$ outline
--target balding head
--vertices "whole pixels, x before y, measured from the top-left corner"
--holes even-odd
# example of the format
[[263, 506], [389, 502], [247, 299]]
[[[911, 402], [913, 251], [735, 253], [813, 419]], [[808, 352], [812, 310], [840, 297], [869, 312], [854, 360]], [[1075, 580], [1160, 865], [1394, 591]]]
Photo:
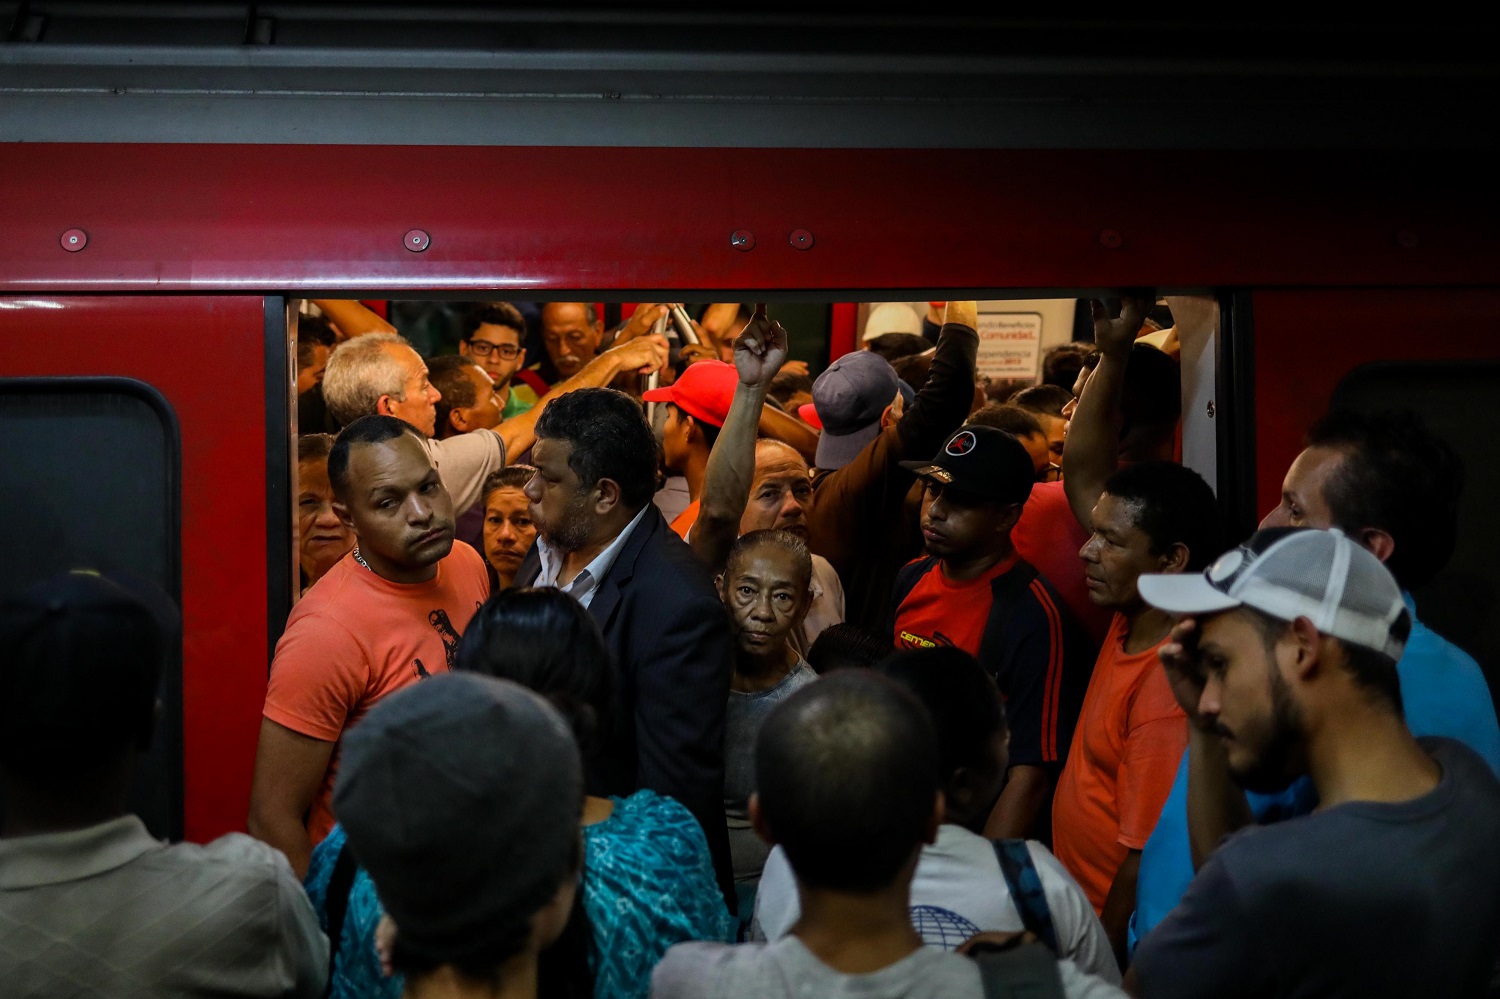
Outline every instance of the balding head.
[[756, 752], [758, 829], [782, 846], [800, 882], [813, 887], [849, 892], [873, 892], [887, 887], [912, 863], [923, 842], [930, 842], [940, 818], [939, 765], [936, 736], [924, 708], [908, 691], [872, 671], [838, 671], [796, 691], [769, 714], [758, 733]]
[[769, 529], [789, 530], [805, 540], [812, 501], [812, 491], [808, 465], [800, 453], [784, 442], [764, 438], [757, 441], [755, 453], [755, 468], [748, 501], [740, 523], [740, 534]]

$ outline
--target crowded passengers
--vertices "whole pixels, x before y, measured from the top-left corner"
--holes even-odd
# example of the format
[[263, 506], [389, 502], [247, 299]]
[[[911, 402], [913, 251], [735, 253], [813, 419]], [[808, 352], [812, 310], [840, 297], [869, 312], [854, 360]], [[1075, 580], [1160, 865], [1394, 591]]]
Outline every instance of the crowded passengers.
[[[157, 688], [181, 626], [166, 595], [83, 568], [0, 602], [0, 992], [8, 996], [178, 995], [483, 997], [1486, 996], [1500, 988], [1500, 724], [1476, 660], [1420, 622], [1413, 592], [1436, 577], [1455, 550], [1463, 468], [1453, 448], [1411, 413], [1334, 410], [1312, 427], [1260, 529], [1235, 532], [1209, 482], [1182, 462], [1182, 375], [1173, 345], [1212, 333], [1203, 302], [1123, 295], [1116, 310], [1093, 302], [1090, 338], [1050, 349], [1036, 385], [991, 385], [978, 375], [977, 302], [874, 309], [860, 345], [813, 376], [767, 310], [719, 302], [674, 328], [669, 305], [648, 302], [608, 330], [593, 303], [478, 303], [462, 321], [455, 353], [428, 356], [359, 302], [319, 301], [298, 342], [297, 544], [300, 592], [275, 647], [262, 709], [245, 829], [205, 845], [161, 843], [125, 806], [133, 759], [150, 745], [162, 709]], [[1182, 328], [1146, 322], [1167, 308]]]

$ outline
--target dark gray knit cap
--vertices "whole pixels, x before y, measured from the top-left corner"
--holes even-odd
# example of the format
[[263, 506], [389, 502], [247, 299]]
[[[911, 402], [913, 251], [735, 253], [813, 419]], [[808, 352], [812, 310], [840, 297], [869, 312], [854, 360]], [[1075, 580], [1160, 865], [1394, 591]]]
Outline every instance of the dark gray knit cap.
[[402, 947], [440, 963], [484, 952], [549, 902], [576, 860], [583, 792], [579, 754], [568, 725], [542, 698], [513, 682], [471, 673], [446, 673], [429, 678], [385, 698], [344, 736], [332, 807], [356, 859], [371, 874], [383, 905], [396, 924]]

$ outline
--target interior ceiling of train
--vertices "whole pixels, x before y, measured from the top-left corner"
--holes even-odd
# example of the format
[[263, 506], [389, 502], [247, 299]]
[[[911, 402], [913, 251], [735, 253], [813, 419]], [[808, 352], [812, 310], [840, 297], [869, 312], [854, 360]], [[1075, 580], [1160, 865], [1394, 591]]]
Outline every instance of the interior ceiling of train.
[[1337, 21], [1272, 16], [1171, 19], [1131, 9], [1113, 18], [982, 16], [943, 1], [901, 7], [804, 2], [627, 4], [563, 0], [541, 3], [311, 3], [63, 2], [0, 0], [0, 141], [149, 141], [930, 148], [1460, 148], [1492, 145], [1488, 121], [1500, 72], [1489, 34], [1456, 22], [1360, 12], [1359, 20]]

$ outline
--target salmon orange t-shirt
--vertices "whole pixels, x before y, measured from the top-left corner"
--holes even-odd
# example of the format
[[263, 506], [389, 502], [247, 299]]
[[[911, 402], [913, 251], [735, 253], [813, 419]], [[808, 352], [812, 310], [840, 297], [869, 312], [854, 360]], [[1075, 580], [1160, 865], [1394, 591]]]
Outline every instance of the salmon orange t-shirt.
[[1101, 912], [1110, 887], [1129, 850], [1142, 850], [1170, 793], [1188, 738], [1187, 719], [1174, 697], [1157, 654], [1160, 644], [1131, 655], [1123, 651], [1128, 624], [1124, 615], [1116, 614], [1103, 644], [1082, 707], [1069, 755], [1056, 789], [1053, 806], [1053, 851], [1086, 893], [1097, 912]]
[[[440, 561], [433, 580], [405, 585], [384, 579], [346, 555], [296, 603], [274, 652], [263, 717], [305, 736], [334, 743], [381, 699], [427, 676], [450, 669], [461, 634], [490, 591], [484, 561], [471, 546], [456, 540], [449, 555]], [[337, 749], [305, 822], [314, 846], [332, 829], [331, 797], [337, 766]]]
[[697, 519], [700, 509], [700, 500], [693, 500], [669, 525], [671, 530], [684, 540], [688, 540], [689, 534]]

